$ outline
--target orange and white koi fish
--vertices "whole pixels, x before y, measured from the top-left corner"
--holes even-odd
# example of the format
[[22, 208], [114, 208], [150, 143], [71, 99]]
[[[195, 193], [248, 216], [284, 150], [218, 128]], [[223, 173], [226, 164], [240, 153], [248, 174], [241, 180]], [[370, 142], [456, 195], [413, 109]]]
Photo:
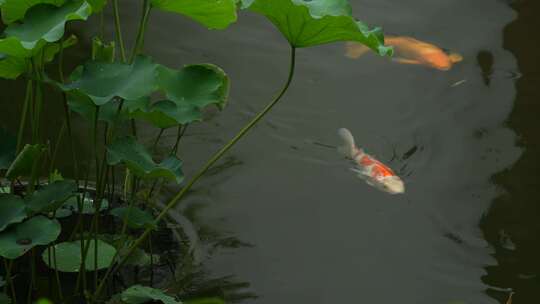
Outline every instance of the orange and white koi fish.
[[[425, 65], [433, 68], [445, 71], [450, 69], [454, 64], [463, 60], [462, 56], [456, 53], [447, 53], [442, 49], [432, 44], [409, 37], [401, 36], [385, 36], [385, 45], [394, 47], [394, 55], [393, 60], [400, 63], [409, 64]], [[346, 56], [354, 59], [359, 57], [366, 53], [369, 49], [365, 46], [361, 44], [353, 42], [346, 42]]]
[[405, 187], [403, 181], [388, 167], [373, 157], [365, 153], [362, 149], [358, 148], [355, 144], [354, 138], [349, 130], [344, 128], [338, 129], [338, 134], [344, 142], [342, 146], [338, 147], [338, 150], [348, 158], [352, 159], [356, 166], [350, 169], [357, 173], [360, 178], [364, 179], [366, 183], [378, 189], [391, 194], [399, 194], [405, 192]]

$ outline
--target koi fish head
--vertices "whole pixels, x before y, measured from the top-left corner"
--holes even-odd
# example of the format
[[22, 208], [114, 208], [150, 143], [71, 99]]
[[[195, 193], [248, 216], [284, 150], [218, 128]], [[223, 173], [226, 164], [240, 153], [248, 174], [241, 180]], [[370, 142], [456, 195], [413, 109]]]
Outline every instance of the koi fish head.
[[380, 180], [377, 184], [379, 189], [388, 193], [393, 194], [400, 194], [405, 192], [405, 186], [402, 180], [397, 176], [387, 176]]

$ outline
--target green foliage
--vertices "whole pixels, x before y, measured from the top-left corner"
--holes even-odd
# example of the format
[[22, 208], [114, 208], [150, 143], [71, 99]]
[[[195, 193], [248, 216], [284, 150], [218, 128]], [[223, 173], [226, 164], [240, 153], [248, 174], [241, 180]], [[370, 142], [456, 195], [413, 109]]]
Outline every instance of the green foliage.
[[210, 29], [224, 29], [232, 23], [236, 21], [237, 17], [235, 0], [164, 0], [152, 0], [151, 2], [153, 7], [166, 11], [172, 12], [184, 15], [193, 19]]
[[59, 207], [63, 205], [66, 200], [74, 195], [77, 190], [77, 186], [75, 182], [70, 180], [62, 180], [46, 185], [42, 188], [32, 193], [32, 195], [26, 198], [26, 204], [28, 209], [35, 213], [46, 212], [44, 213], [56, 211]]
[[202, 121], [202, 113], [199, 107], [193, 105], [180, 102], [175, 102], [168, 100], [162, 100], [152, 104], [149, 98], [142, 98], [140, 100], [129, 102], [127, 106], [129, 110], [129, 117], [142, 120], [152, 124], [159, 128], [164, 129], [180, 125], [189, 124], [195, 122]]
[[212, 298], [202, 298], [192, 299], [184, 301], [184, 304], [225, 304], [225, 302], [223, 299], [214, 297], [210, 297]]
[[13, 179], [24, 176], [29, 176], [37, 165], [38, 165], [42, 155], [46, 149], [41, 145], [38, 144], [34, 145], [29, 145], [27, 144], [17, 156], [8, 169], [6, 175], [7, 179]]
[[14, 259], [22, 255], [32, 248], [38, 245], [46, 245], [56, 240], [60, 233], [61, 227], [58, 221], [54, 219], [49, 219], [43, 216], [36, 216], [24, 222], [13, 225], [0, 233], [0, 256], [9, 259]]
[[66, 22], [73, 20], [86, 20], [92, 11], [90, 5], [85, 1], [70, 1], [60, 7], [56, 7], [48, 5], [38, 5], [29, 10], [22, 23], [16, 23], [9, 25], [5, 31], [6, 38], [0, 40], [0, 53], [11, 56], [27, 58], [36, 55], [41, 48], [45, 46], [47, 42], [55, 42], [61, 39], [64, 34]]
[[[68, 216], [74, 213], [79, 213], [78, 203], [78, 199], [82, 199], [83, 195], [80, 193], [75, 196], [70, 197], [58, 210], [56, 216], [59, 218]], [[90, 215], [95, 213], [96, 207], [94, 204], [94, 199], [90, 198], [90, 194], [86, 194], [82, 203], [82, 208], [81, 213], [86, 215]], [[102, 199], [99, 211], [103, 211], [109, 209], [109, 203], [107, 199]]]
[[[8, 169], [11, 164], [15, 158], [16, 150], [16, 137], [7, 132], [4, 128], [0, 128], [0, 170]], [[2, 60], [0, 60], [0, 70], [1, 66]]]
[[[79, 272], [82, 260], [81, 240], [70, 242], [65, 242], [54, 245], [56, 256], [56, 269], [62, 272]], [[94, 239], [85, 241], [85, 245], [88, 249], [85, 261], [85, 270], [92, 271], [106, 268], [110, 265], [114, 258], [117, 250], [112, 246], [98, 239], [97, 244], [97, 248], [98, 252], [97, 257], [97, 269], [95, 266], [95, 249], [96, 243]], [[54, 259], [49, 259], [48, 251], [43, 251], [42, 258], [43, 262], [50, 268], [55, 269]], [[51, 260], [51, 264], [49, 264], [49, 260]]]
[[293, 46], [298, 48], [314, 46], [339, 41], [357, 41], [369, 47], [380, 55], [390, 55], [392, 49], [384, 46], [384, 38], [380, 28], [370, 29], [363, 23], [355, 19], [352, 15], [351, 8], [347, 0], [314, 0], [310, 1], [298, 0], [255, 0], [248, 1], [244, 0], [242, 4], [250, 10], [265, 16], [276, 26], [289, 42]]
[[69, 93], [78, 102], [85, 100], [101, 107], [117, 96], [128, 101], [135, 101], [157, 92], [165, 93], [168, 98], [178, 104], [187, 104], [201, 108], [214, 104], [222, 109], [225, 105], [229, 89], [228, 78], [222, 70], [212, 65], [195, 65], [187, 66], [180, 70], [176, 71], [154, 63], [150, 57], [140, 56], [135, 59], [134, 64], [112, 63], [90, 61], [81, 68], [76, 69], [75, 75], [69, 77], [74, 81], [66, 85], [58, 84], [60, 88]]
[[0, 194], [0, 231], [3, 231], [8, 225], [21, 222], [26, 218], [25, 205], [23, 200], [18, 196], [11, 194]]
[[129, 304], [141, 304], [150, 302], [154, 301], [158, 301], [164, 304], [182, 304], [182, 302], [178, 301], [174, 298], [166, 294], [162, 291], [158, 289], [153, 288], [139, 285], [134, 285], [129, 288], [121, 293], [121, 299], [124, 303]]
[[136, 229], [145, 228], [149, 227], [154, 229], [156, 226], [155, 222], [151, 214], [136, 207], [119, 207], [110, 211], [110, 214], [115, 216], [126, 222], [129, 228]]
[[107, 160], [110, 165], [116, 165], [122, 163], [135, 175], [142, 178], [147, 179], [163, 178], [169, 180], [181, 183], [184, 177], [182, 170], [181, 171], [182, 162], [174, 156], [169, 157], [158, 164], [155, 163], [150, 155], [142, 145], [136, 142], [136, 140], [132, 137], [124, 137], [118, 139], [107, 147]]
[[0, 304], [9, 304], [11, 303], [11, 299], [4, 293], [0, 293]]
[[25, 16], [27, 10], [36, 5], [41, 4], [49, 4], [57, 6], [61, 6], [67, 0], [23, 0], [25, 1], [17, 0], [4, 0], [2, 4], [0, 5], [1, 9], [2, 17], [4, 23], [8, 24], [21, 19]]

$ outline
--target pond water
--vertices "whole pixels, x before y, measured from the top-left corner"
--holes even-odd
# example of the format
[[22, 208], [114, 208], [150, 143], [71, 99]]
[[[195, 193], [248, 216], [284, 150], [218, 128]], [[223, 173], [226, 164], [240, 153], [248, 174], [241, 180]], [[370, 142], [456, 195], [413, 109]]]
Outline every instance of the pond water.
[[[289, 93], [270, 115], [229, 153], [227, 158], [195, 187], [180, 209], [202, 205], [204, 222], [253, 246], [233, 246], [214, 255], [207, 266], [215, 276], [230, 275], [250, 283], [249, 290], [259, 297], [245, 303], [364, 303], [443, 304], [458, 301], [474, 304], [502, 303], [513, 289], [515, 304], [540, 302], [539, 172], [538, 108], [540, 80], [540, 37], [531, 31], [539, 28], [540, 6], [537, 1], [469, 0], [352, 0], [355, 15], [368, 23], [381, 25], [388, 34], [410, 36], [462, 54], [464, 60], [448, 71], [396, 63], [370, 54], [354, 60], [344, 56], [344, 43], [298, 50], [298, 70]], [[232, 79], [230, 105], [220, 115], [211, 115], [208, 122], [189, 128], [180, 149], [188, 176], [268, 102], [285, 80], [288, 67], [288, 46], [278, 32], [263, 17], [243, 12], [238, 23], [223, 31], [208, 31], [190, 21], [171, 14], [157, 12], [151, 16], [145, 51], [162, 63], [174, 67], [189, 63], [210, 62], [220, 65]], [[338, 145], [337, 128], [350, 128], [358, 144], [403, 175], [408, 192], [400, 196], [391, 196], [368, 186], [347, 169], [351, 166], [331, 146]], [[140, 16], [137, 1], [122, 1], [123, 28], [135, 28]], [[143, 128], [139, 133], [150, 142], [157, 130]], [[169, 132], [163, 141], [174, 142], [175, 134]]]

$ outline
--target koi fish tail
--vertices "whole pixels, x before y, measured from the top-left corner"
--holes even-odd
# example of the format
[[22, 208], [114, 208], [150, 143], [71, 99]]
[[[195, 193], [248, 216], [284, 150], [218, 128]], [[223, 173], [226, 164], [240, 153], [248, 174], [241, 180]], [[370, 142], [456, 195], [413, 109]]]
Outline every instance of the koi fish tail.
[[340, 136], [343, 141], [342, 145], [337, 148], [339, 152], [347, 157], [352, 159], [355, 155], [357, 153], [358, 149], [355, 144], [354, 138], [350, 131], [348, 129], [344, 128], [340, 128], [338, 131], [338, 135]]

